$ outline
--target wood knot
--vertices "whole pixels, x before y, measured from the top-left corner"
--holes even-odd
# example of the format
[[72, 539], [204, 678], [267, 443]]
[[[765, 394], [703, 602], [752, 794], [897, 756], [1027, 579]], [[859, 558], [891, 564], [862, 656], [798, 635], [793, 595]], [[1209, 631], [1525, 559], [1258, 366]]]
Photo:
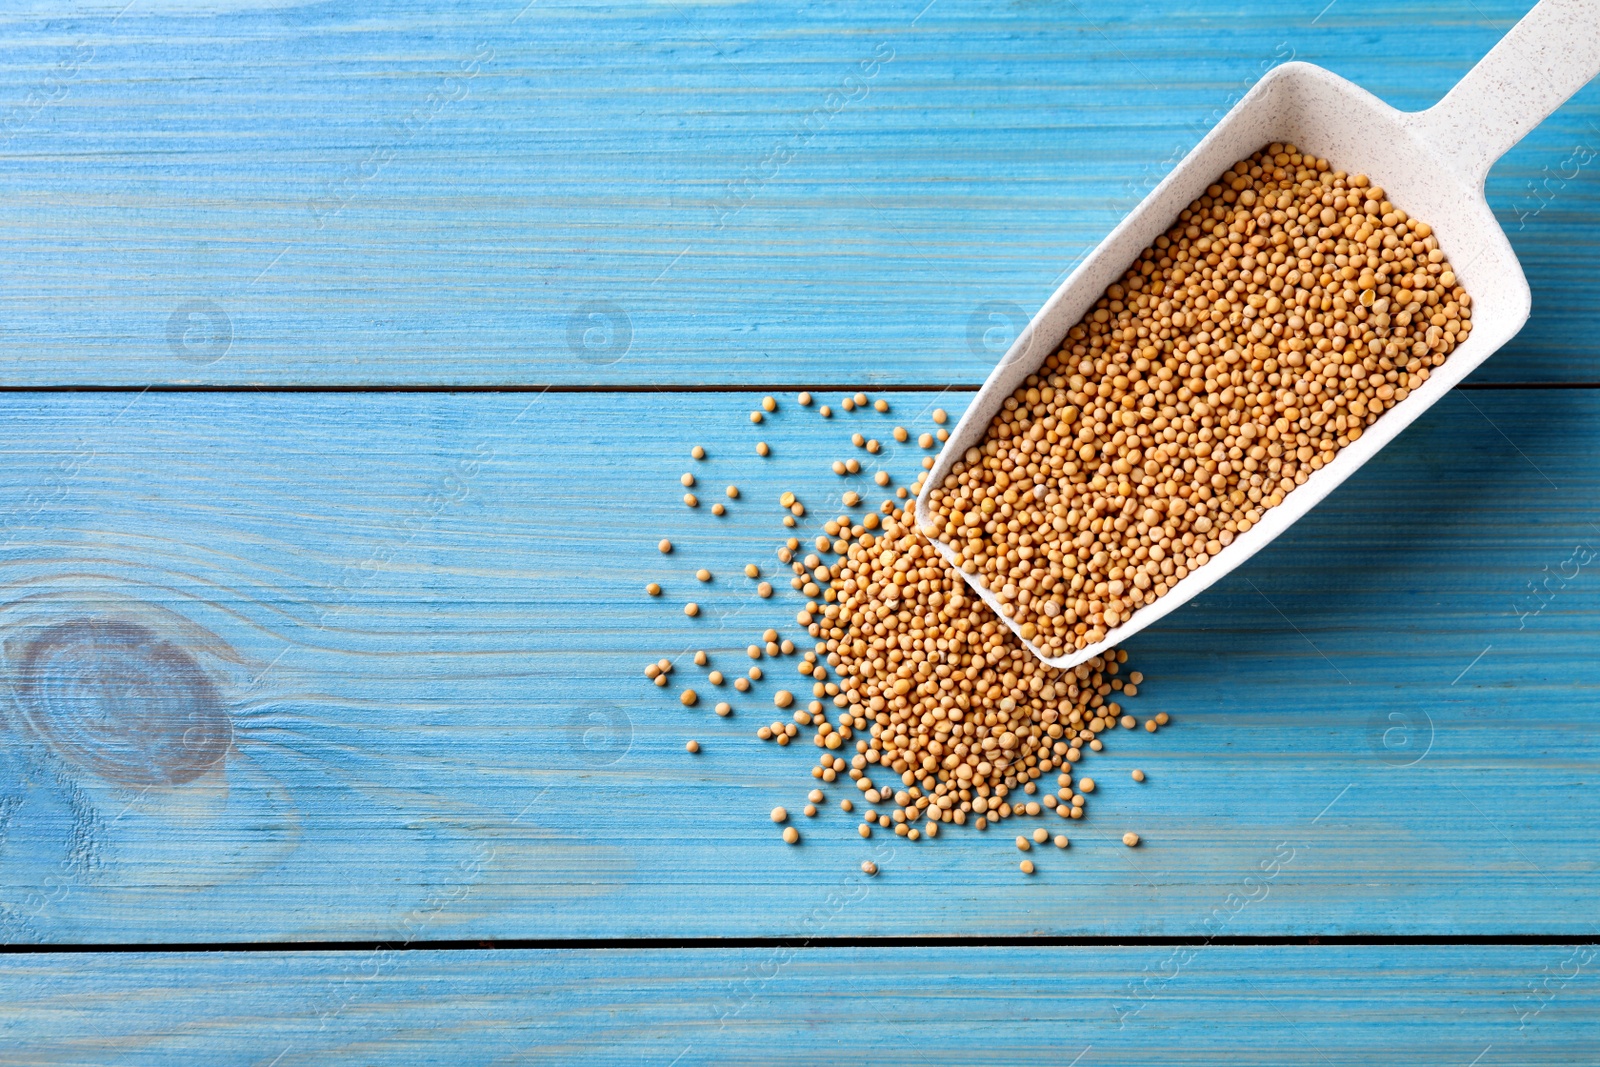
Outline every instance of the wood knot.
[[64, 758], [110, 781], [135, 786], [181, 784], [197, 778], [223, 759], [232, 742], [232, 722], [212, 679], [189, 652], [139, 624], [127, 620], [85, 617], [59, 622], [36, 634], [20, 655], [14, 693], [27, 723]]

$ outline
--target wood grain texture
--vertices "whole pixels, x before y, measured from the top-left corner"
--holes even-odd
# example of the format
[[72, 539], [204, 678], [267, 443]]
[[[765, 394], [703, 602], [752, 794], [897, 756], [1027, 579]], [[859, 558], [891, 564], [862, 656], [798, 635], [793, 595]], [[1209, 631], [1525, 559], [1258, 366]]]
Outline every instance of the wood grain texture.
[[0, 959], [0, 1064], [22, 1067], [92, 1064], [140, 1067], [195, 1061], [221, 1067], [351, 1064], [380, 1067], [459, 1063], [538, 1064], [899, 1064], [1134, 1064], [1223, 1065], [1398, 1063], [1440, 1066], [1583, 1063], [1592, 1058], [1600, 996], [1592, 973], [1597, 947], [1329, 948], [797, 949], [638, 951], [39, 955]]
[[[1194, 0], [1131, 5], [995, 5], [974, 0], [897, 3], [568, 5], [495, 0], [440, 5], [401, 0], [354, 6], [271, 1], [211, 6], [180, 0], [143, 0], [62, 17], [34, 4], [0, 14], [0, 240], [9, 268], [0, 280], [0, 381], [9, 384], [730, 384], [862, 381], [977, 385], [1017, 328], [1065, 274], [1267, 68], [1291, 58], [1324, 64], [1404, 108], [1430, 105], [1528, 8], [1528, 1], [1273, 4]], [[1486, 381], [1597, 381], [1600, 299], [1592, 265], [1600, 229], [1600, 90], [1591, 85], [1496, 168], [1489, 190], [1532, 279], [1536, 310], [1525, 334], [1481, 373]]]
[[[767, 810], [801, 807], [814, 751], [757, 741], [775, 689], [800, 680], [783, 662], [723, 721], [687, 652], [702, 647], [730, 674], [750, 666], [742, 649], [767, 625], [796, 636], [793, 598], [756, 598], [741, 567], [757, 561], [777, 580], [778, 493], [800, 494], [809, 538], [850, 482], [826, 471], [857, 429], [886, 441], [895, 423], [926, 430], [934, 403], [959, 412], [964, 394], [898, 395], [895, 412], [822, 418], [791, 400], [758, 428], [742, 395], [13, 394], [0, 398], [0, 582], [6, 736], [0, 754], [0, 870], [5, 941], [43, 943], [670, 937], [732, 935], [1589, 933], [1594, 926], [1596, 771], [1600, 395], [1579, 389], [1455, 393], [1269, 551], [1130, 647], [1148, 681], [1130, 706], [1176, 719], [1161, 735], [1119, 733], [1093, 764], [1102, 785], [1065, 851], [1044, 850], [1036, 878], [1019, 875], [1012, 834], [967, 830], [915, 845], [884, 835], [864, 843], [831, 798], [798, 849], [781, 845]], [[678, 475], [693, 468], [707, 505], [731, 482], [743, 492], [724, 519], [681, 505]], [[885, 868], [866, 900], [834, 906], [865, 857]], [[678, 658], [677, 684], [661, 691], [641, 671], [660, 655]], [[884, 465], [904, 478], [921, 450], [890, 444]], [[674, 697], [691, 683], [708, 698], [687, 710]], [[1145, 835], [1138, 851], [1119, 844], [1128, 828]]]

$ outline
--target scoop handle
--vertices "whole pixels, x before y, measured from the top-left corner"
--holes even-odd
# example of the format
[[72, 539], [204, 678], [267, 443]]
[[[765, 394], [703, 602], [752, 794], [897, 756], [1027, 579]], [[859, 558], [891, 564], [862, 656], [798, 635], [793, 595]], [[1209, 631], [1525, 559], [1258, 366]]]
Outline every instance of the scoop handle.
[[1413, 129], [1433, 146], [1448, 164], [1481, 188], [1492, 164], [1600, 72], [1600, 0], [1540, 0], [1434, 107], [1414, 114]]

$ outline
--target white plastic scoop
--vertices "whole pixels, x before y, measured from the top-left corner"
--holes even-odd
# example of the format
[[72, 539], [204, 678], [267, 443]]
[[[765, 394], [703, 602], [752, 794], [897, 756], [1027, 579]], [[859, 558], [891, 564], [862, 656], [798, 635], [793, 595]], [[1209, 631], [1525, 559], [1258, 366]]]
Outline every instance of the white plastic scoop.
[[[1071, 667], [1121, 643], [1205, 590], [1276, 538], [1521, 329], [1530, 311], [1530, 292], [1520, 264], [1483, 196], [1490, 165], [1600, 71], [1600, 0], [1542, 0], [1435, 106], [1423, 112], [1401, 112], [1324, 68], [1292, 62], [1271, 70], [1061, 285], [998, 363], [944, 447], [917, 501], [918, 525], [932, 529], [929, 495], [969, 447], [980, 443], [1003, 401], [1058, 348], [1067, 332], [1155, 238], [1228, 167], [1272, 142], [1291, 143], [1349, 173], [1365, 173], [1400, 209], [1429, 224], [1472, 301], [1472, 332], [1430, 377], [1243, 534], [1153, 603], [1142, 606], [1098, 643], [1058, 658], [1045, 657], [1031, 641], [1027, 647], [1057, 668]], [[964, 577], [1021, 638], [1020, 629], [976, 575]], [[935, 538], [940, 553], [953, 562], [953, 549]]]

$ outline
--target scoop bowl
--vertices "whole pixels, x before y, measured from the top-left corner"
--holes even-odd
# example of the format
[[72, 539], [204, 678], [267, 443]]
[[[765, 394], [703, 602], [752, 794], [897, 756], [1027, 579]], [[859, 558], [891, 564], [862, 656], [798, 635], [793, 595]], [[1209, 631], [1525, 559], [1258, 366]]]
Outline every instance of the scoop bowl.
[[1295, 61], [1269, 71], [1066, 279], [1012, 344], [954, 429], [915, 502], [917, 522], [953, 566], [955, 551], [935, 533], [943, 529], [931, 510], [930, 497], [970, 446], [980, 445], [1001, 404], [1059, 348], [1067, 333], [1135, 260], [1224, 170], [1268, 144], [1284, 142], [1329, 161], [1333, 169], [1368, 175], [1397, 207], [1428, 224], [1472, 301], [1472, 331], [1427, 379], [1246, 531], [1153, 602], [1140, 607], [1096, 644], [1052, 658], [1025, 637], [998, 597], [973, 573], [963, 578], [1035, 654], [1055, 668], [1071, 668], [1114, 647], [1183, 605], [1249, 559], [1313, 507], [1518, 332], [1528, 318], [1532, 297], [1519, 261], [1484, 197], [1484, 181], [1491, 164], [1600, 71], [1600, 0], [1542, 0], [1438, 104], [1422, 112], [1400, 112], [1358, 86], [1320, 67]]

